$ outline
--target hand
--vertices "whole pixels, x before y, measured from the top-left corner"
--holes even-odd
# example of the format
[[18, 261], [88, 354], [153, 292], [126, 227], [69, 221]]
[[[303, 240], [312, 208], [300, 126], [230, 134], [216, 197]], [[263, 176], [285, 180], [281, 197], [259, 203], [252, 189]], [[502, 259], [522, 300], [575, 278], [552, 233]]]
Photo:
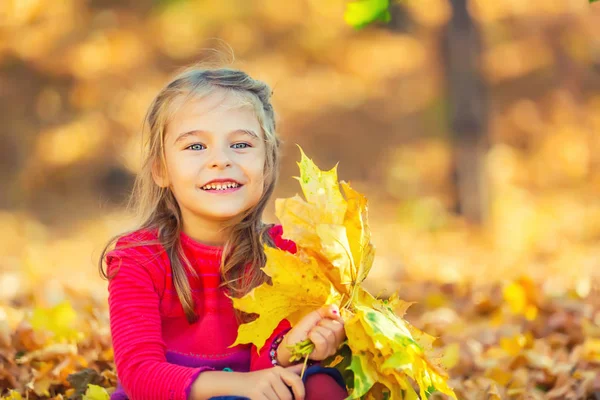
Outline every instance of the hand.
[[304, 400], [305, 396], [305, 391], [304, 384], [299, 376], [302, 370], [302, 365], [295, 365], [287, 368], [278, 366], [253, 372], [243, 373], [236, 383], [240, 385], [242, 395], [253, 400]]
[[312, 341], [315, 346], [314, 351], [310, 354], [309, 359], [317, 361], [323, 360], [336, 353], [339, 347], [346, 337], [343, 320], [340, 315], [339, 308], [335, 305], [328, 305], [307, 315], [291, 330], [287, 333], [278, 348], [277, 353], [278, 362], [285, 366], [290, 364], [289, 361], [291, 353], [287, 346], [292, 346], [308, 338]]

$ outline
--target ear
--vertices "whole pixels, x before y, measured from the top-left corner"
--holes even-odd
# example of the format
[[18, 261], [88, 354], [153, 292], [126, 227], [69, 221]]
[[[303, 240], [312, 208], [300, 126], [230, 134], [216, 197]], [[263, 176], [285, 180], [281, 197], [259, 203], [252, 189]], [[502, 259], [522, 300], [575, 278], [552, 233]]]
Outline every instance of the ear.
[[160, 162], [161, 161], [155, 161], [152, 166], [151, 173], [152, 171], [152, 176], [155, 183], [160, 187], [164, 188], [169, 186], [168, 176], [166, 174]]

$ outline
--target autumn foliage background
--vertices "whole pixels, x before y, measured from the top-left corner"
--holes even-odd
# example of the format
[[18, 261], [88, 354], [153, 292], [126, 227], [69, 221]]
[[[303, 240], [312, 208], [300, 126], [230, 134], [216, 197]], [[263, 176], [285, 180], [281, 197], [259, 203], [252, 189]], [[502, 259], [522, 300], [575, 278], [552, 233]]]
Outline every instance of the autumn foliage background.
[[[296, 142], [324, 170], [339, 162], [339, 176], [370, 198], [370, 223], [378, 253], [367, 286], [382, 297], [397, 291], [401, 299], [417, 302], [409, 309], [407, 320], [440, 339], [436, 342], [459, 398], [597, 398], [600, 394], [600, 309], [598, 274], [600, 267], [600, 47], [600, 5], [581, 0], [544, 1], [472, 0], [468, 5], [482, 45], [475, 56], [485, 101], [471, 111], [482, 126], [473, 133], [483, 144], [481, 163], [465, 174], [456, 167], [458, 155], [471, 151], [451, 123], [452, 93], [468, 88], [468, 82], [451, 81], [445, 49], [454, 0], [406, 0], [392, 7], [392, 22], [356, 30], [344, 23], [344, 0], [203, 0], [97, 0], [31, 1], [5, 0], [0, 3], [0, 390], [6, 396], [11, 388], [30, 398], [80, 398], [88, 382], [111, 389], [115, 383], [106, 300], [106, 283], [99, 278], [96, 265], [102, 247], [110, 237], [133, 226], [123, 206], [140, 161], [140, 127], [150, 99], [172, 73], [182, 66], [196, 61], [224, 61], [272, 84], [280, 131], [285, 144], [280, 183], [274, 198], [297, 194]], [[460, 181], [477, 180], [479, 218], [469, 218], [461, 201]], [[265, 218], [274, 222], [273, 201]]]

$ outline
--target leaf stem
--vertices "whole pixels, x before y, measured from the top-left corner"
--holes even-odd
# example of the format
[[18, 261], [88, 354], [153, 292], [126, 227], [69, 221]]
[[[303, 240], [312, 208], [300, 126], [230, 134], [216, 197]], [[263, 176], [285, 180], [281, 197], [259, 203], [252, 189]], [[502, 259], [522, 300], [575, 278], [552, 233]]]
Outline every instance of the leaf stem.
[[300, 377], [303, 379], [306, 369], [308, 361], [309, 355], [308, 353], [305, 357], [304, 363], [303, 366]]

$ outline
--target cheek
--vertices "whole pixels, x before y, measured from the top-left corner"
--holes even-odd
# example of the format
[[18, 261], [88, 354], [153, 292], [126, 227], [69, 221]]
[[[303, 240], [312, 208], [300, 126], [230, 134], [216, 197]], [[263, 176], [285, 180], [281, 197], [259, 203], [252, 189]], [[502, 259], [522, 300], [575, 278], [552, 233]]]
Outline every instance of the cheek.
[[254, 162], [246, 167], [247, 172], [255, 183], [262, 185], [264, 181], [265, 168], [265, 164], [263, 159], [259, 159]]
[[257, 171], [255, 175], [253, 177], [253, 186], [254, 190], [262, 193], [263, 189], [264, 191], [265, 183], [265, 178], [263, 173], [262, 170], [261, 171]]
[[262, 196], [263, 191], [264, 192], [266, 184], [266, 180], [265, 178], [264, 171], [262, 168], [257, 170], [254, 177], [253, 176], [254, 183], [253, 188], [253, 192], [255, 192], [255, 196], [258, 197]]
[[182, 157], [178, 161], [170, 164], [170, 171], [169, 175], [175, 184], [180, 183], [186, 183], [193, 182], [196, 178], [197, 167], [195, 167], [194, 163]]

